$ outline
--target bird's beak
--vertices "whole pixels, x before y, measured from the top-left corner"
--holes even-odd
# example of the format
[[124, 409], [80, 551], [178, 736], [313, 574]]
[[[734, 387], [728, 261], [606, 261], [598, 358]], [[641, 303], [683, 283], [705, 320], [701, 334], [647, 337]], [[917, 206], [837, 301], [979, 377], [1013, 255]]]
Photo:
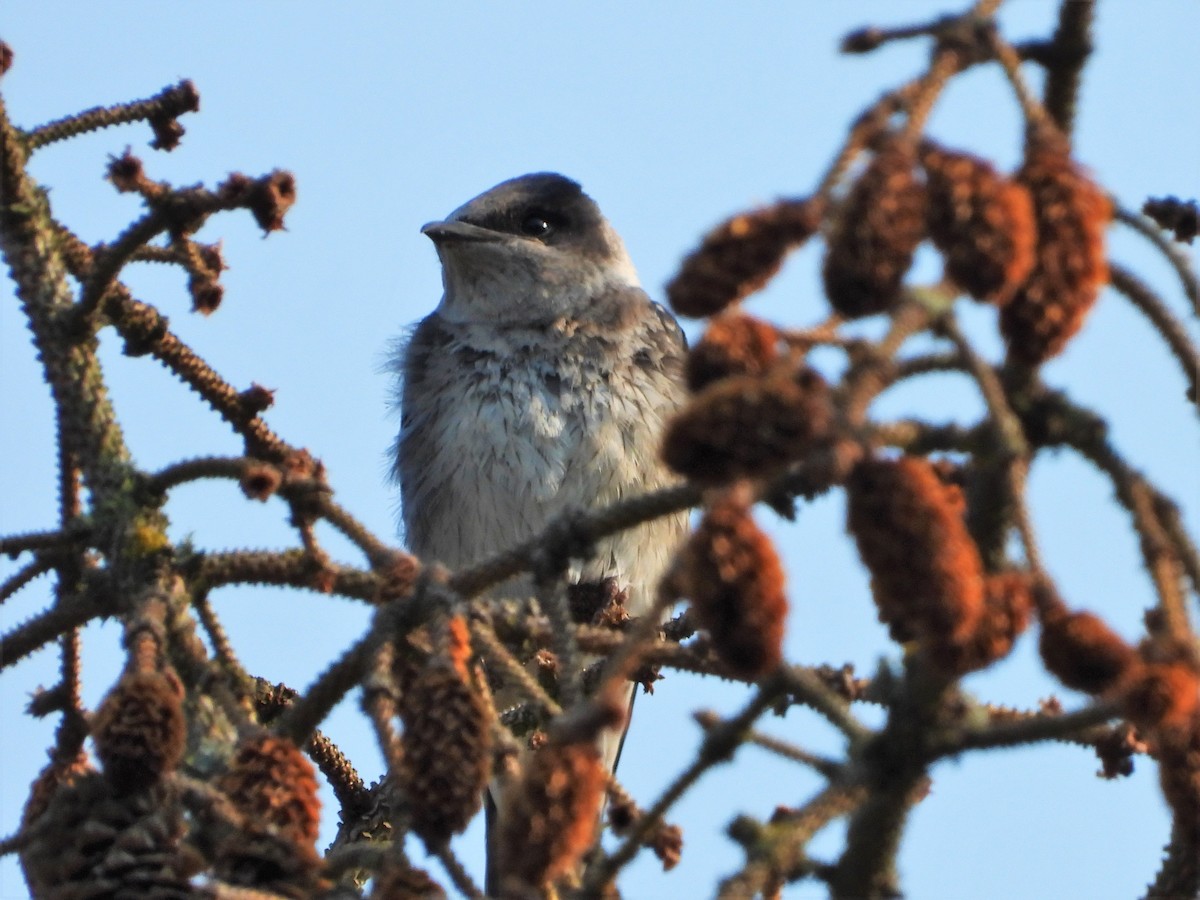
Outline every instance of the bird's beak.
[[425, 224], [420, 231], [438, 245], [451, 242], [486, 242], [502, 240], [503, 235], [495, 231], [460, 221], [436, 221]]

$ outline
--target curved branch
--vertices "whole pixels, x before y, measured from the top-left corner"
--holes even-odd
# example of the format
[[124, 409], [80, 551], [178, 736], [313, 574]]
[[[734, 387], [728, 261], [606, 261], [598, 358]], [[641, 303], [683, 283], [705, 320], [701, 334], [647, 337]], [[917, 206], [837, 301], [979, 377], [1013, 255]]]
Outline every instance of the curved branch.
[[1200, 355], [1183, 326], [1153, 290], [1132, 272], [1120, 265], [1110, 263], [1110, 278], [1112, 286], [1129, 300], [1146, 318], [1167, 344], [1183, 370], [1188, 397], [1194, 403], [1200, 402], [1197, 391], [1200, 378]]

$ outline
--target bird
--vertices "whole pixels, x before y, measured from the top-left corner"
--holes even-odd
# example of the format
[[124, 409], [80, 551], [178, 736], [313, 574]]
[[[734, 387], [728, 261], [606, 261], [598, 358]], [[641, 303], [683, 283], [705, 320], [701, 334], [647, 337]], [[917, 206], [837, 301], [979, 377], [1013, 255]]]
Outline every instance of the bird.
[[[444, 291], [437, 308], [419, 322], [395, 354], [401, 424], [394, 448], [394, 475], [400, 487], [402, 525], [410, 551], [455, 570], [534, 537], [558, 517], [677, 483], [658, 455], [664, 423], [683, 405], [685, 338], [673, 316], [645, 293], [621, 237], [577, 182], [554, 172], [538, 172], [504, 181], [421, 229], [437, 248]], [[631, 616], [643, 615], [654, 606], [655, 588], [687, 530], [686, 514], [678, 512], [600, 540], [592, 557], [572, 565], [567, 577], [578, 584], [616, 584]], [[625, 729], [600, 737], [601, 758], [610, 771], [616, 767]], [[533, 580], [528, 576], [493, 588], [492, 596], [533, 596]], [[488, 846], [489, 881], [493, 879], [494, 847]], [[623, 701], [632, 706], [633, 686], [629, 685]], [[489, 796], [489, 813], [499, 798]]]

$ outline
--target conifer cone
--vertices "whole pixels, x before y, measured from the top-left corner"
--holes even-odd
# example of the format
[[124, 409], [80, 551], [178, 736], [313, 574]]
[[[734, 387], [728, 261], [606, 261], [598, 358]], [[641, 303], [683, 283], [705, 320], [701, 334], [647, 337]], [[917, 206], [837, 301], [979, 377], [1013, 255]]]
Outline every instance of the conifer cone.
[[952, 280], [977, 300], [1005, 305], [1031, 272], [1034, 264], [1036, 237], [1032, 198], [1025, 186], [1000, 175], [990, 163], [972, 155], [950, 151], [926, 141], [921, 147], [920, 156], [927, 178], [928, 203], [927, 220], [931, 239], [944, 256], [946, 271]]
[[666, 286], [667, 298], [673, 310], [681, 315], [697, 318], [716, 314], [731, 304], [764, 287], [780, 268], [787, 253], [809, 239], [819, 227], [824, 208], [822, 202], [807, 200], [782, 200], [770, 206], [737, 215], [711, 230], [703, 239], [701, 246], [685, 259], [679, 272]]
[[21, 848], [20, 858], [32, 896], [57, 900], [72, 898], [149, 897], [173, 900], [194, 897], [189, 860], [181, 848], [184, 826], [182, 811], [176, 799], [160, 784], [152, 784], [143, 790], [118, 794], [107, 778], [91, 770], [60, 786], [46, 805], [44, 811], [26, 824], [27, 843]]
[[595, 840], [608, 777], [597, 747], [591, 741], [564, 743], [552, 741], [530, 754], [522, 774], [510, 788], [500, 808], [503, 812], [499, 825], [499, 865], [505, 892], [518, 895], [537, 890], [574, 870]]
[[677, 598], [689, 598], [700, 625], [710, 634], [714, 651], [735, 675], [753, 680], [775, 669], [782, 660], [782, 645], [788, 608], [782, 565], [770, 539], [758, 528], [751, 514], [751, 496], [745, 487], [730, 490], [708, 508], [698, 527], [678, 554], [663, 587]]
[[984, 613], [984, 578], [981, 557], [967, 530], [961, 514], [961, 491], [941, 481], [933, 465], [923, 458], [905, 457], [895, 460], [866, 457], [856, 466], [847, 482], [848, 530], [854, 535], [861, 558], [871, 574], [871, 585], [880, 620], [887, 625], [893, 638], [904, 643], [919, 638], [936, 657], [961, 654], [975, 635]]
[[766, 376], [732, 376], [709, 385], [666, 425], [662, 458], [675, 471], [699, 482], [719, 483], [747, 475], [760, 477], [798, 460], [828, 436], [833, 425], [833, 411], [828, 386], [816, 371], [803, 366], [794, 371], [776, 368]]
[[1028, 365], [1039, 365], [1062, 351], [1068, 341], [1078, 332], [1108, 279], [1103, 230], [1112, 216], [1112, 206], [1102, 190], [1072, 161], [1064, 139], [1044, 136], [1030, 139], [1017, 181], [1028, 189], [1033, 199], [1038, 239], [1033, 272], [1001, 312], [1000, 324], [1010, 358]]
[[948, 673], [957, 676], [981, 669], [1006, 656], [1011, 650], [1017, 638], [1027, 628], [1034, 604], [1028, 574], [1016, 570], [989, 574], [985, 580], [983, 613], [974, 632], [966, 642], [931, 647], [936, 663]]
[[186, 723], [182, 707], [183, 689], [173, 672], [143, 671], [126, 673], [104, 700], [92, 724], [92, 737], [106, 777], [119, 792], [144, 789], [175, 768], [183, 757], [186, 738]]
[[267, 732], [243, 739], [225, 773], [218, 780], [218, 787], [245, 819], [242, 830], [222, 843], [214, 869], [218, 877], [233, 884], [264, 889], [289, 897], [310, 897], [321, 884], [319, 873], [321, 861], [314, 846], [318, 834], [320, 805], [317, 793], [318, 787], [312, 765], [292, 742]]
[[1188, 728], [1200, 709], [1200, 676], [1193, 667], [1182, 661], [1150, 663], [1137, 667], [1124, 694], [1123, 701], [1126, 716], [1143, 731], [1160, 734], [1169, 731], [1182, 731]]
[[1136, 652], [1099, 617], [1087, 611], [1068, 612], [1064, 610], [1058, 610], [1051, 614], [1043, 616], [1042, 632], [1039, 644], [1039, 651], [1046, 669], [1066, 686], [1090, 694], [1099, 694], [1114, 686], [1118, 681], [1132, 672], [1138, 661]]
[[448, 647], [419, 673], [409, 686], [403, 706], [404, 752], [400, 781], [407, 796], [414, 830], [434, 846], [463, 830], [480, 808], [482, 795], [491, 774], [492, 744], [490, 706], [471, 677], [467, 667], [470, 650], [467, 626], [460, 616], [453, 618], [449, 627]]
[[220, 788], [234, 806], [250, 820], [269, 826], [290, 837], [298, 843], [312, 845], [318, 836], [320, 804], [317, 793], [318, 789], [313, 766], [294, 744], [283, 738], [265, 733], [243, 740], [227, 769], [219, 780]]
[[688, 351], [685, 368], [685, 377], [690, 390], [696, 393], [712, 382], [734, 375], [764, 376], [779, 360], [779, 334], [772, 325], [756, 318], [735, 312], [727, 312], [713, 318], [699, 342]]
[[898, 301], [904, 276], [911, 265], [914, 254], [925, 234], [925, 190], [916, 174], [916, 155], [910, 142], [893, 137], [882, 146], [851, 188], [836, 216], [828, 238], [823, 273], [826, 294], [834, 310], [848, 318], [856, 318], [890, 310]]

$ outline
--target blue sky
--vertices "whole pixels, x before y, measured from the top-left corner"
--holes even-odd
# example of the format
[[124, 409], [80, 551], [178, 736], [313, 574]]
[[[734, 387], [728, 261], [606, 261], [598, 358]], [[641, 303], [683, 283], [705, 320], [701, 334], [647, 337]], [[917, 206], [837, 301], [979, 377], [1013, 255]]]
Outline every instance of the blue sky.
[[[150, 151], [147, 127], [123, 127], [45, 149], [32, 162], [60, 217], [89, 242], [111, 239], [139, 210], [102, 180], [106, 157], [132, 145], [152, 176], [185, 184], [283, 167], [296, 173], [300, 196], [283, 232], [264, 241], [247, 215], [217, 217], [200, 237], [225, 240], [225, 305], [210, 319], [190, 315], [180, 273], [143, 265], [125, 272], [136, 296], [160, 305], [179, 334], [239, 388], [255, 381], [278, 390], [270, 425], [324, 460], [340, 500], [380, 535], [395, 535], [395, 491], [386, 481], [385, 452], [398, 422], [388, 412], [387, 342], [435, 306], [441, 287], [434, 250], [417, 229], [506, 177], [549, 168], [579, 179], [622, 233], [652, 296], [706, 228], [737, 209], [813, 188], [853, 116], [880, 93], [919, 72], [928, 50], [922, 41], [892, 46], [865, 58], [836, 55], [839, 36], [860, 24], [904, 24], [966, 7], [945, 2], [565, 5], [549, 10], [533, 4], [96, 4], [10, 1], [0, 26], [18, 59], [2, 84], [11, 117], [26, 127], [88, 107], [144, 97], [185, 76], [197, 83], [203, 105], [174, 154]], [[933, 792], [916, 810], [900, 858], [901, 880], [910, 898], [1118, 898], [1138, 895], [1153, 875], [1169, 826], [1151, 763], [1139, 759], [1133, 778], [1103, 783], [1086, 751], [1060, 746], [971, 756], [936, 767]], [[1100, 3], [1096, 54], [1087, 71], [1076, 142], [1078, 156], [1124, 204], [1137, 208], [1146, 196], [1199, 194], [1200, 92], [1193, 65], [1200, 6], [1181, 0]], [[1106, 293], [1081, 336], [1044, 376], [1110, 418], [1115, 446], [1182, 502], [1192, 534], [1200, 532], [1196, 421], [1183, 398], [1183, 380], [1165, 348], [1119, 296]], [[1047, 562], [1070, 603], [1095, 609], [1132, 640], [1151, 597], [1127, 520], [1096, 473], [1066, 454], [1039, 459], [1032, 476], [1032, 506]], [[805, 508], [794, 526], [760, 513], [785, 555], [792, 603], [787, 652], [797, 662], [853, 662], [863, 674], [898, 653], [875, 620], [865, 576], [844, 533], [844, 501], [836, 494]], [[666, 877], [650, 857], [631, 868], [620, 884], [629, 898], [702, 896], [739, 865], [739, 850], [722, 832], [737, 811], [765, 818], [778, 802], [797, 806], [818, 787], [811, 774], [747, 748], [734, 766], [712, 772], [673, 814], [686, 827], [683, 863]], [[52, 409], [8, 283], [0, 285], [0, 531], [53, 526]], [[349, 601], [268, 590], [221, 590], [213, 599], [247, 668], [300, 689], [364, 629], [368, 611]], [[128, 360], [108, 332], [101, 351], [115, 401], [137, 462], [149, 470], [190, 455], [239, 452], [234, 435], [150, 359]], [[694, 751], [699, 734], [689, 715], [699, 705], [727, 712], [740, 704], [746, 689], [672, 674], [638, 708], [620, 774], [638, 799], [649, 802]], [[48, 649], [0, 676], [0, 834], [11, 834], [54, 727], [20, 714], [32, 688], [54, 683], [56, 655]], [[248, 504], [233, 485], [208, 484], [171, 495], [172, 535], [209, 549], [292, 545], [282, 503]], [[944, 142], [985, 153], [1006, 168], [1020, 159], [1021, 123], [998, 70], [988, 66], [956, 81], [932, 116], [929, 130]], [[1082, 702], [1041, 674], [1030, 635], [1006, 662], [966, 683], [979, 697], [1028, 708], [1055, 692], [1070, 706]], [[793, 326], [820, 320], [819, 248], [805, 248], [750, 310]], [[880, 402], [875, 414], [969, 421], [982, 407], [969, 386], [951, 377], [924, 380]], [[1196, 337], [1198, 329], [1167, 266], [1119, 227], [1112, 232], [1111, 255], [1152, 281]], [[110, 624], [86, 630], [85, 699], [94, 705], [120, 668], [119, 630]], [[369, 780], [379, 774], [379, 758], [353, 697], [325, 724]], [[1017, 0], [1000, 15], [1007, 34], [1017, 40], [1049, 33], [1056, 9], [1049, 0]], [[815, 750], [837, 752], [838, 740], [817, 719], [798, 710], [763, 727]], [[46, 605], [48, 578], [0, 608], [3, 630]], [[964, 307], [964, 326], [992, 359], [999, 353], [993, 312]], [[12, 857], [0, 861], [0, 898], [26, 895]], [[480, 829], [472, 828], [455, 846], [480, 871]], [[838, 851], [841, 831], [833, 828], [813, 848], [827, 857]], [[786, 897], [822, 896], [810, 885], [789, 887]], [[343, 560], [356, 557], [331, 535], [322, 535]], [[917, 272], [936, 276], [931, 255]]]

